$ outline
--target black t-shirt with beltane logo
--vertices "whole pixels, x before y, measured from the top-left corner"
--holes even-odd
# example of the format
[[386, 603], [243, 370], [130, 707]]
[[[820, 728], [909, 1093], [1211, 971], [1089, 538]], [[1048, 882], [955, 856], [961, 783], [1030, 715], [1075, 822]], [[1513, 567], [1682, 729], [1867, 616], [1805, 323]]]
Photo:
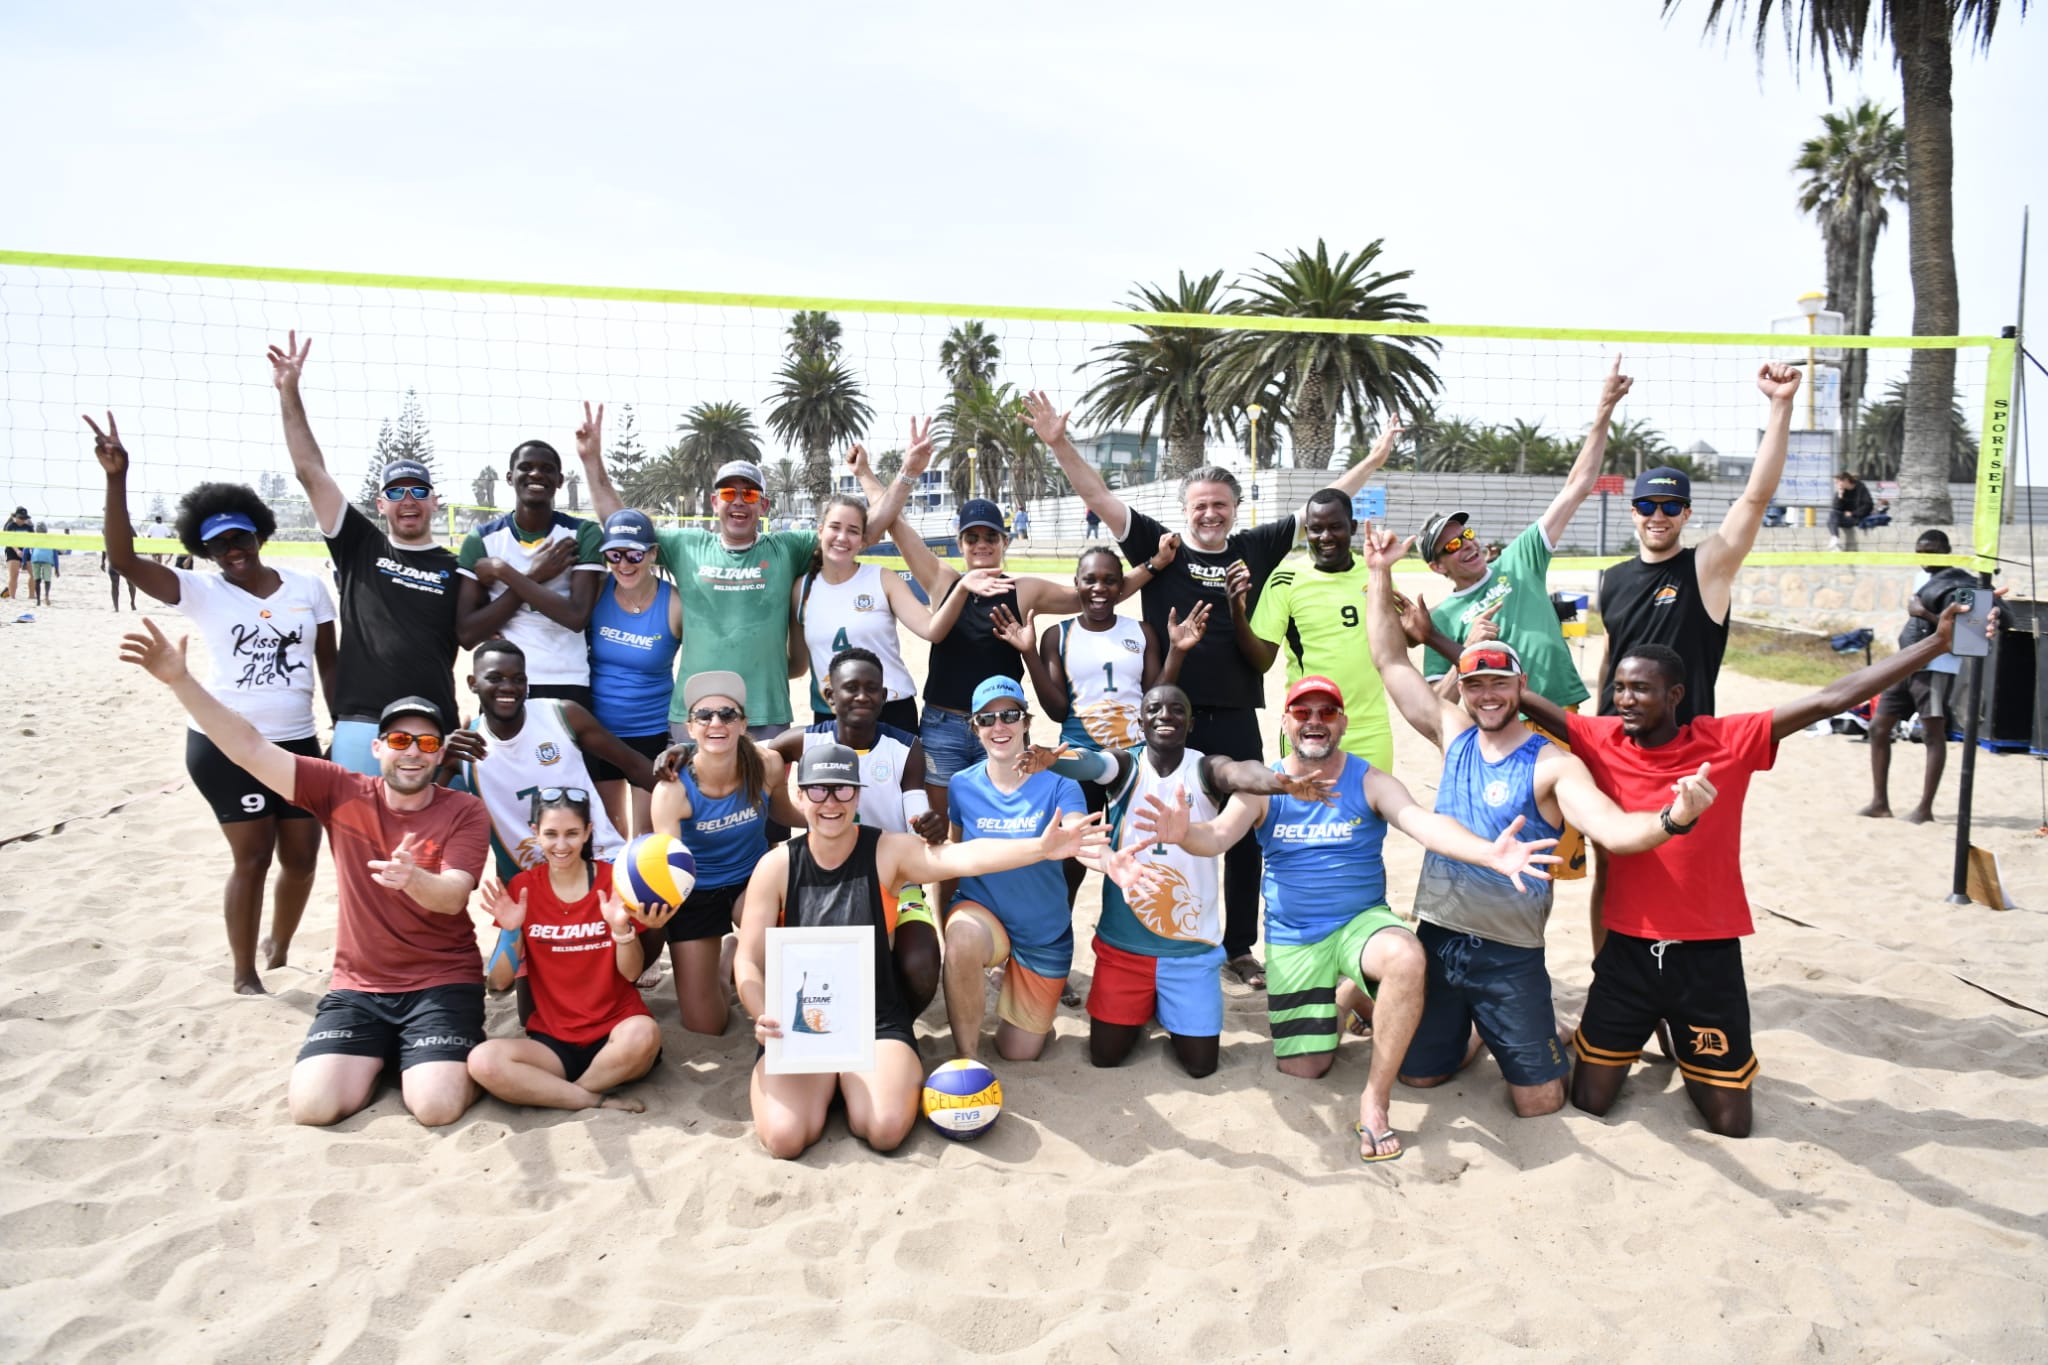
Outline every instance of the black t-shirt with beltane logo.
[[365, 514], [350, 504], [337, 532], [326, 540], [338, 576], [340, 633], [334, 719], [375, 721], [388, 703], [410, 694], [425, 697], [442, 709], [445, 725], [451, 728], [459, 721], [452, 672], [457, 653], [457, 555], [443, 547], [412, 549], [395, 546]]
[[[1253, 528], [1232, 531], [1222, 552], [1200, 552], [1184, 540], [1171, 566], [1145, 584], [1141, 592], [1142, 616], [1165, 647], [1169, 610], [1185, 621], [1198, 602], [1209, 601], [1211, 614], [1207, 632], [1180, 669], [1179, 684], [1194, 706], [1212, 708], [1258, 708], [1263, 702], [1263, 680], [1241, 653], [1230, 623], [1226, 577], [1230, 564], [1242, 558], [1249, 570], [1251, 586], [1246, 611], [1253, 611], [1268, 577], [1291, 550], [1296, 536], [1296, 518], [1291, 515]], [[1132, 566], [1152, 558], [1167, 529], [1147, 515], [1132, 508], [1128, 530], [1119, 546]]]
[[1599, 715], [1614, 715], [1613, 688], [1614, 670], [1620, 659], [1636, 646], [1653, 643], [1673, 649], [1684, 663], [1684, 688], [1676, 719], [1680, 725], [1715, 714], [1715, 686], [1729, 635], [1728, 620], [1715, 621], [1706, 610], [1698, 585], [1695, 550], [1689, 547], [1670, 559], [1649, 564], [1637, 557], [1609, 567], [1601, 578], [1600, 609], [1608, 639], [1599, 692]]

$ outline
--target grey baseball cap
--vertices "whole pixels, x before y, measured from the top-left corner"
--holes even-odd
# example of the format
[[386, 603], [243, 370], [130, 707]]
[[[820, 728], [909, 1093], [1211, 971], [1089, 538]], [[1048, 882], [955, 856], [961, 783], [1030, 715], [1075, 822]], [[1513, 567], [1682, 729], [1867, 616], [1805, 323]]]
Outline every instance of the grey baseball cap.
[[693, 709], [704, 698], [715, 696], [730, 697], [744, 709], [747, 704], [747, 692], [745, 680], [739, 673], [725, 670], [712, 670], [689, 675], [684, 684], [684, 709]]
[[842, 785], [863, 786], [858, 756], [850, 747], [834, 743], [816, 746], [804, 752], [798, 766], [797, 785]]
[[714, 478], [714, 487], [741, 480], [751, 483], [758, 489], [765, 491], [766, 486], [765, 477], [761, 468], [757, 463], [743, 460], [734, 460], [721, 465]]
[[432, 473], [425, 464], [417, 460], [401, 459], [388, 462], [382, 469], [382, 486], [388, 486], [401, 481], [415, 481], [430, 489], [434, 487]]

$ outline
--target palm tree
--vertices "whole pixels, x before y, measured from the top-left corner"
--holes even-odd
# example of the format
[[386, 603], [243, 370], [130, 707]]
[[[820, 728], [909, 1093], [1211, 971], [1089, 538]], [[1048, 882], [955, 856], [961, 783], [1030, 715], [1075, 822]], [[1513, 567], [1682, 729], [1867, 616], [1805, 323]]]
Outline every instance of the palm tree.
[[[1139, 415], [1141, 445], [1150, 439], [1155, 423], [1165, 436], [1166, 452], [1158, 477], [1176, 479], [1202, 464], [1204, 435], [1213, 425], [1205, 390], [1209, 368], [1225, 334], [1216, 329], [1137, 325], [1137, 338], [1101, 344], [1081, 368], [1097, 367], [1104, 376], [1083, 395], [1083, 420], [1096, 425], [1122, 425]], [[1173, 291], [1150, 285], [1134, 285], [1125, 303], [1136, 312], [1203, 314], [1235, 312], [1238, 305], [1225, 297], [1224, 273], [1220, 270], [1192, 281], [1181, 271]]]
[[802, 358], [837, 357], [841, 351], [842, 325], [831, 314], [821, 311], [809, 310], [794, 313], [786, 333], [788, 340], [786, 350], [789, 355]]
[[761, 455], [758, 430], [748, 407], [736, 401], [701, 402], [690, 408], [677, 428], [680, 438], [660, 466], [663, 484], [661, 501], [679, 503], [694, 512], [702, 511], [718, 467], [735, 460], [759, 462]]
[[1639, 476], [1645, 468], [1664, 466], [1680, 468], [1697, 477], [1710, 477], [1710, 473], [1696, 475], [1688, 462], [1683, 462], [1673, 444], [1645, 418], [1616, 419], [1612, 424], [1603, 462], [1603, 473]]
[[[1439, 386], [1437, 376], [1423, 357], [1439, 349], [1434, 338], [1347, 333], [1246, 331], [1229, 334], [1217, 357], [1209, 393], [1211, 405], [1239, 410], [1274, 386], [1285, 395], [1283, 418], [1291, 434], [1297, 467], [1325, 469], [1334, 453], [1336, 423], [1348, 416], [1354, 441], [1360, 441], [1372, 413], [1414, 407]], [[1423, 308], [1392, 288], [1412, 272], [1379, 273], [1371, 269], [1381, 254], [1382, 240], [1373, 241], [1355, 255], [1343, 254], [1332, 261], [1321, 239], [1313, 251], [1299, 250], [1287, 257], [1265, 256], [1271, 267], [1238, 282], [1246, 296], [1241, 311], [1255, 316], [1363, 321], [1426, 322]]]
[[1016, 502], [1046, 496], [1058, 485], [1051, 458], [1025, 416], [1021, 392], [1009, 383], [995, 385], [977, 380], [966, 392], [950, 398], [937, 415], [941, 452], [949, 461], [949, 484], [957, 502], [975, 496]]
[[[1960, 322], [1953, 240], [1953, 149], [1951, 79], [1954, 39], [1959, 32], [1969, 45], [1988, 50], [2000, 10], [1996, 0], [1783, 0], [1777, 5], [1789, 52], [1817, 61], [1831, 94], [1833, 63], [1860, 64], [1867, 39], [1888, 39], [1901, 77], [1906, 148], [1909, 255], [1914, 297], [1913, 335], [1954, 335]], [[1899, 516], [1916, 524], [1947, 524], [1953, 517], [1947, 485], [1956, 358], [1953, 349], [1921, 349], [1912, 352], [1900, 474]], [[1748, 15], [1748, 0], [1706, 0], [1705, 31], [1742, 25]], [[1754, 41], [1760, 62], [1768, 43], [1772, 0], [1757, 0]], [[1661, 0], [1667, 16], [1682, 0]]]
[[792, 344], [790, 355], [777, 377], [776, 404], [765, 417], [769, 430], [786, 443], [799, 449], [803, 456], [803, 486], [820, 509], [831, 493], [830, 450], [836, 445], [855, 440], [865, 433], [873, 415], [856, 375], [832, 354], [799, 355]]
[[[1804, 174], [1798, 201], [1802, 211], [1813, 214], [1823, 231], [1829, 308], [1845, 315], [1851, 335], [1869, 335], [1873, 324], [1871, 274], [1878, 235], [1887, 224], [1886, 200], [1904, 201], [1906, 162], [1904, 133], [1887, 109], [1865, 99], [1843, 114], [1823, 114], [1824, 134], [1806, 140], [1793, 170]], [[1855, 422], [1865, 389], [1869, 354], [1852, 348], [1845, 353], [1840, 397], [1841, 423], [1845, 450], [1852, 446]]]
[[978, 321], [968, 321], [951, 328], [939, 349], [939, 362], [954, 395], [965, 394], [975, 382], [992, 383], [1001, 354], [1000, 341]]
[[[1884, 480], [1896, 477], [1905, 445], [1905, 418], [1908, 394], [1908, 379], [1895, 379], [1888, 387], [1885, 397], [1865, 407], [1860, 416], [1851, 455], [1862, 478]], [[1978, 446], [1960, 403], [1952, 400], [1950, 410], [1947, 480], [1953, 483], [1970, 483], [1975, 481]]]
[[885, 451], [874, 458], [872, 468], [877, 478], [885, 485], [894, 480], [901, 469], [905, 451], [899, 448]]
[[767, 472], [769, 485], [767, 491], [776, 507], [792, 510], [802, 489], [794, 461], [786, 456], [776, 460]]

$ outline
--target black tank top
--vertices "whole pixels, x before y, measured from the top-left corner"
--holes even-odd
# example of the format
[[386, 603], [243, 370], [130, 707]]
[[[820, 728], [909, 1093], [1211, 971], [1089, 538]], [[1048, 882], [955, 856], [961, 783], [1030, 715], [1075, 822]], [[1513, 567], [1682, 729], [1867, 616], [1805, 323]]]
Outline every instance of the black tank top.
[[869, 825], [856, 828], [856, 846], [845, 862], [833, 869], [821, 868], [811, 855], [807, 834], [792, 838], [787, 845], [789, 868], [783, 922], [787, 927], [873, 927], [876, 1028], [899, 1030], [908, 1036], [913, 1022], [898, 985], [883, 905], [876, 855], [882, 831]]
[[[971, 708], [974, 691], [985, 678], [1000, 675], [1022, 682], [1025, 670], [1022, 654], [995, 634], [991, 615], [996, 606], [1005, 606], [1021, 620], [1023, 616], [1014, 589], [995, 597], [967, 596], [959, 617], [949, 633], [931, 647], [927, 681], [923, 695], [926, 703], [964, 712]], [[942, 606], [951, 592], [964, 591], [958, 579], [933, 607]]]
[[1649, 564], [1637, 557], [1606, 569], [1601, 585], [1600, 608], [1608, 642], [1599, 691], [1599, 715], [1613, 715], [1613, 668], [1629, 649], [1645, 644], [1659, 644], [1673, 649], [1684, 663], [1684, 692], [1676, 719], [1681, 726], [1702, 715], [1715, 715], [1715, 686], [1729, 634], [1728, 620], [1715, 621], [1706, 610], [1699, 589], [1694, 549], [1688, 547], [1669, 560]]

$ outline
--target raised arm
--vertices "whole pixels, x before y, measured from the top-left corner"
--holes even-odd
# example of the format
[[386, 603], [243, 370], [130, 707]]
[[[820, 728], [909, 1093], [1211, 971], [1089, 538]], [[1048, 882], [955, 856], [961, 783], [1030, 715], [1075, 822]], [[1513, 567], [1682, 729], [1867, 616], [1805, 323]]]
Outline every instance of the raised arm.
[[1801, 371], [1789, 365], [1766, 364], [1759, 369], [1756, 386], [1771, 401], [1766, 426], [1744, 491], [1731, 506], [1720, 527], [1701, 542], [1696, 551], [1696, 568], [1703, 605], [1714, 619], [1723, 620], [1728, 613], [1733, 576], [1749, 552], [1780, 481], [1787, 456], [1794, 398], [1801, 383]]
[[[1772, 740], [1781, 740], [1821, 720], [1841, 713], [1925, 668], [1941, 655], [1951, 652], [1956, 621], [1963, 608], [1953, 603], [1941, 613], [1932, 635], [1865, 668], [1842, 677], [1816, 693], [1772, 709]], [[1998, 624], [1996, 610], [1987, 625], [1987, 634], [1995, 633]], [[2007, 589], [1998, 589], [1996, 596], [2003, 596]]]
[[1577, 457], [1567, 474], [1564, 485], [1539, 519], [1546, 541], [1554, 546], [1563, 535], [1572, 517], [1596, 487], [1608, 443], [1612, 419], [1620, 401], [1632, 388], [1632, 378], [1621, 372], [1621, 355], [1617, 353], [1603, 384], [1600, 398], [1590, 427]]
[[310, 353], [311, 338], [299, 344], [295, 331], [290, 331], [286, 348], [270, 347], [267, 352], [278, 394], [287, 447], [297, 479], [305, 490], [318, 527], [325, 536], [337, 533], [347, 508], [347, 497], [324, 465], [324, 458], [314, 437], [301, 397], [300, 384], [304, 365]]
[[250, 723], [211, 695], [188, 671], [186, 659], [189, 637], [182, 637], [174, 647], [154, 621], [146, 617], [141, 621], [144, 631], [124, 635], [119, 654], [123, 662], [137, 665], [169, 687], [196, 725], [230, 761], [289, 802], [296, 787], [296, 756], [264, 738]]
[[624, 503], [611, 481], [603, 461], [602, 444], [604, 405], [600, 402], [594, 409], [587, 400], [584, 404], [584, 421], [575, 431], [575, 443], [578, 456], [584, 470], [586, 487], [591, 497], [593, 510], [600, 521], [623, 509]]
[[[1385, 465], [1404, 426], [1396, 413], [1389, 412], [1387, 422], [1366, 458], [1344, 470], [1329, 486], [1341, 491], [1348, 497], [1356, 495], [1364, 486], [1368, 479]], [[1297, 524], [1306, 524], [1307, 506], [1305, 502], [1296, 514]]]
[[1067, 436], [1068, 414], [1059, 411], [1043, 391], [1029, 391], [1024, 398], [1026, 416], [1036, 433], [1051, 451], [1073, 490], [1100, 519], [1113, 540], [1120, 542], [1129, 531], [1130, 507], [1106, 483], [1097, 469], [1086, 461]]
[[1227, 568], [1225, 586], [1230, 608], [1233, 637], [1241, 654], [1257, 673], [1262, 675], [1270, 670], [1278, 656], [1278, 643], [1263, 638], [1252, 627], [1247, 604], [1251, 584], [1249, 567], [1241, 559], [1232, 562]]
[[1406, 553], [1410, 543], [1379, 527], [1367, 526], [1364, 555], [1370, 572], [1369, 587], [1365, 593], [1369, 648], [1386, 691], [1410, 726], [1439, 747], [1465, 727], [1452, 720], [1453, 713], [1463, 719], [1463, 712], [1438, 696], [1409, 658], [1409, 643], [1398, 615], [1391, 567]]
[[1031, 839], [986, 838], [932, 845], [915, 835], [884, 833], [878, 851], [878, 868], [886, 884], [896, 885], [906, 881], [923, 883], [983, 876], [1043, 861], [1057, 861], [1103, 850], [1109, 841], [1102, 813], [1081, 815], [1064, 814], [1041, 834]]
[[151, 596], [167, 604], [176, 605], [181, 601], [182, 586], [174, 570], [150, 558], [139, 556], [134, 550], [134, 534], [128, 511], [127, 485], [130, 457], [123, 447], [112, 412], [107, 412], [105, 432], [88, 416], [84, 419], [95, 435], [94, 453], [106, 476], [103, 538], [109, 564]]
[[897, 520], [907, 504], [911, 493], [930, 459], [933, 445], [930, 435], [933, 419], [925, 417], [922, 427], [914, 416], [911, 420], [911, 435], [899, 476], [878, 493], [867, 490], [868, 479], [862, 480], [869, 506], [866, 521], [867, 545], [878, 543]]
[[1218, 816], [1209, 822], [1189, 821], [1190, 795], [1180, 786], [1163, 793], [1154, 793], [1133, 813], [1132, 826], [1161, 844], [1177, 844], [1195, 857], [1220, 856], [1266, 818], [1268, 807], [1267, 797], [1242, 791], [1233, 793]]

